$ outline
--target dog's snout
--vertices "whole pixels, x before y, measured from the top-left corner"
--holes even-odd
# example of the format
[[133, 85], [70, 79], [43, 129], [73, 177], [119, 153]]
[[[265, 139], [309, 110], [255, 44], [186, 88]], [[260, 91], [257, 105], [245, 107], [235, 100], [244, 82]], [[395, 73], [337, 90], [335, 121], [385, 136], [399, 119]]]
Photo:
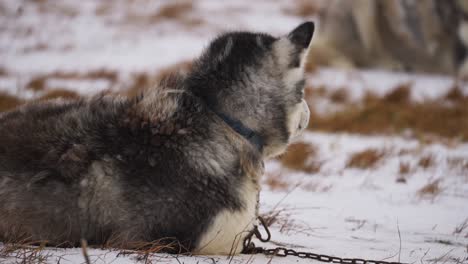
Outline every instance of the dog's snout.
[[305, 100], [304, 99], [298, 104], [297, 104], [292, 118], [293, 122], [291, 127], [292, 131], [292, 138], [299, 136], [307, 127], [309, 122], [310, 115], [310, 111], [308, 106]]
[[302, 108], [301, 117], [298, 128], [299, 131], [303, 131], [308, 125], [310, 116], [310, 110], [305, 100], [303, 99], [301, 103], [302, 104]]

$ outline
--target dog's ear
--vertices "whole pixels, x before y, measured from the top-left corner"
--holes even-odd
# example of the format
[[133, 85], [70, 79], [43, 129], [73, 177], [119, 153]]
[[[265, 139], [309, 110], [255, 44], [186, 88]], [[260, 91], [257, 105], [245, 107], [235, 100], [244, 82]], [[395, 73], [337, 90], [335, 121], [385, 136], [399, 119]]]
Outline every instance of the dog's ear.
[[292, 31], [287, 36], [290, 41], [294, 44], [298, 46], [303, 49], [306, 49], [309, 45], [311, 41], [315, 28], [314, 23], [310, 21], [302, 24], [297, 27]]

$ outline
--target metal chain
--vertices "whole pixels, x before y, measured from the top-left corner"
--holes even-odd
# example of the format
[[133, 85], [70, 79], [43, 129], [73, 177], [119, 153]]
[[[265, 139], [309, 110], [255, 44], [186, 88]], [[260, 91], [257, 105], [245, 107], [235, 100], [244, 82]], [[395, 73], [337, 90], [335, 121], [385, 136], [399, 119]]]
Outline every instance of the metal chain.
[[271, 234], [265, 221], [262, 217], [258, 217], [260, 224], [264, 229], [266, 233], [265, 239], [260, 232], [257, 226], [248, 234], [244, 241], [242, 254], [263, 254], [269, 256], [285, 257], [289, 256], [293, 256], [305, 259], [311, 259], [323, 262], [333, 263], [352, 264], [406, 264], [399, 262], [391, 262], [372, 260], [363, 259], [357, 258], [342, 258], [328, 255], [312, 253], [313, 252], [303, 252], [297, 251], [283, 247], [279, 247], [267, 249], [262, 247], [258, 247], [251, 241], [254, 236], [262, 242], [268, 242], [271, 238]]

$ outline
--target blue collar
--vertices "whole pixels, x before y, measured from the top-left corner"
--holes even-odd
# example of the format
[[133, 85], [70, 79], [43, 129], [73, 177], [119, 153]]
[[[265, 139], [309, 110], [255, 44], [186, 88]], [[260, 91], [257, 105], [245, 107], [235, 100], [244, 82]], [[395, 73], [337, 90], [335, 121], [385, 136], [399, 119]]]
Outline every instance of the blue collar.
[[234, 118], [227, 116], [226, 114], [214, 112], [225, 122], [234, 130], [242, 136], [258, 149], [261, 153], [264, 145], [263, 140], [259, 134], [253, 130], [247, 127], [240, 121]]

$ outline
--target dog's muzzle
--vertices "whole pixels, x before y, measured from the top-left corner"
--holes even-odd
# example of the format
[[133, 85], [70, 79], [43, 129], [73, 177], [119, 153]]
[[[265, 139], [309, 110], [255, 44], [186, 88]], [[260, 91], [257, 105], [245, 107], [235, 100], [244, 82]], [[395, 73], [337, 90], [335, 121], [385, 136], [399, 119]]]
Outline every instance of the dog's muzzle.
[[301, 102], [297, 105], [292, 118], [293, 118], [294, 122], [293, 122], [291, 131], [292, 137], [296, 137], [300, 135], [307, 128], [309, 121], [310, 115], [310, 111], [308, 106], [305, 100], [303, 98]]
[[310, 114], [310, 110], [308, 106], [308, 105], [304, 99], [302, 99], [301, 106], [302, 109], [301, 114], [300, 121], [298, 127], [298, 133], [302, 133], [307, 127], [309, 122]]

